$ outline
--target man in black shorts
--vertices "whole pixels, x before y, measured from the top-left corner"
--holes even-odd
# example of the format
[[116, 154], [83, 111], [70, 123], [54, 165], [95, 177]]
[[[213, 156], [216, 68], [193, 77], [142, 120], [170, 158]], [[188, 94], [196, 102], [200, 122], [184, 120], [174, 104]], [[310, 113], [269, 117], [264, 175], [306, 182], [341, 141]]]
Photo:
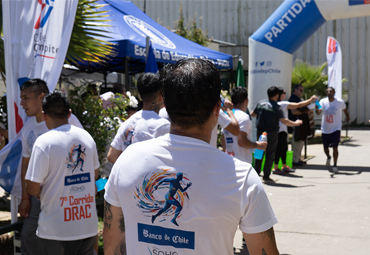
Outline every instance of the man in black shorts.
[[[331, 172], [338, 173], [337, 162], [339, 153], [338, 152], [338, 146], [340, 139], [340, 133], [342, 125], [342, 114], [341, 116], [342, 109], [346, 116], [345, 120], [347, 123], [350, 119], [346, 106], [343, 100], [338, 98], [334, 98], [335, 93], [335, 89], [331, 87], [328, 87], [327, 92], [328, 97], [320, 100], [321, 110], [316, 105], [316, 113], [319, 114], [323, 113], [322, 116], [321, 126], [324, 151], [327, 157], [326, 164]], [[331, 158], [329, 151], [329, 147], [333, 147], [333, 156], [334, 164], [332, 168], [330, 168], [330, 164]]]

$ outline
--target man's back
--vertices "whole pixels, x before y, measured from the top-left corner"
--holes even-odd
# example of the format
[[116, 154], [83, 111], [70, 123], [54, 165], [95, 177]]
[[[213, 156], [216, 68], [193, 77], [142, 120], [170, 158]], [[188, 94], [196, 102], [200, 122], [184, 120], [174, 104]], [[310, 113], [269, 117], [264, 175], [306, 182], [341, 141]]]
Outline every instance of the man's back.
[[[233, 135], [229, 132], [227, 130], [223, 130], [223, 133], [225, 137], [226, 146], [226, 150], [227, 154], [231, 155], [240, 160], [245, 162], [252, 163], [252, 156], [251, 149], [247, 149], [240, 146], [239, 147], [238, 140], [238, 136]], [[247, 138], [252, 141], [252, 124], [249, 115], [239, 109], [235, 109], [235, 113], [234, 115], [238, 122], [240, 127], [240, 131], [247, 133]]]
[[160, 117], [156, 112], [152, 111], [148, 111], [148, 114], [143, 114], [143, 118], [137, 121], [133, 129], [134, 130], [133, 137], [133, 143], [134, 143], [151, 139], [167, 134], [170, 130], [170, 122], [166, 119]]
[[[140, 143], [134, 144], [124, 152], [125, 156], [118, 159], [112, 171], [109, 184], [106, 188], [105, 200], [114, 206], [122, 207], [125, 221], [127, 250], [127, 254], [146, 254], [149, 248], [151, 253], [184, 254], [233, 254], [233, 237], [238, 225], [244, 233], [256, 233], [265, 231], [275, 224], [276, 220], [260, 180], [250, 164], [239, 161], [225, 154], [203, 141], [193, 138], [169, 134], [156, 139]], [[178, 224], [173, 222], [174, 218]], [[162, 209], [163, 213], [158, 214]]]
[[38, 226], [37, 235], [42, 238], [56, 240], [74, 240], [94, 236], [97, 232], [97, 219], [95, 205], [95, 176], [94, 172], [99, 166], [95, 143], [89, 134], [84, 130], [68, 124], [51, 130], [38, 138], [35, 143], [26, 178], [34, 182], [41, 183], [42, 189], [40, 194], [41, 210]]

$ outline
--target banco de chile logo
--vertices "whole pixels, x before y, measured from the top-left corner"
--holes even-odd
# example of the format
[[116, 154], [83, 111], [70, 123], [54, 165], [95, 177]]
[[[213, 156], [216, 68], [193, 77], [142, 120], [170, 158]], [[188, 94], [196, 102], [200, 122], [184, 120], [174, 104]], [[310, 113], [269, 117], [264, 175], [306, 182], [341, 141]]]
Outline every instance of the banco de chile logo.
[[136, 32], [142, 36], [146, 38], [148, 36], [149, 36], [151, 41], [156, 44], [172, 49], [176, 49], [176, 45], [164, 35], [159, 31], [145, 22], [133, 16], [129, 15], [126, 15], [123, 17], [126, 23]]
[[[46, 23], [49, 18], [51, 13], [53, 9], [53, 6], [50, 5], [50, 2], [54, 2], [56, 0], [38, 0], [38, 2], [41, 6], [41, 9], [39, 17], [36, 22], [34, 29], [38, 29], [43, 27]], [[45, 1], [45, 3], [42, 2]]]

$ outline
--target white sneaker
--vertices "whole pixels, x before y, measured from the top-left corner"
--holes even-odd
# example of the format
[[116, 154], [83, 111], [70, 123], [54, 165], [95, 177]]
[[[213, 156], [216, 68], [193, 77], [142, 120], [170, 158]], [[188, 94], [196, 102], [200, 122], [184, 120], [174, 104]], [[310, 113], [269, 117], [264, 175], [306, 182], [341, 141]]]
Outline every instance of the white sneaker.
[[336, 174], [338, 173], [338, 169], [335, 165], [332, 169], [332, 171], [335, 175]]
[[330, 165], [330, 163], [331, 157], [328, 157], [326, 161], [326, 166], [329, 167]]

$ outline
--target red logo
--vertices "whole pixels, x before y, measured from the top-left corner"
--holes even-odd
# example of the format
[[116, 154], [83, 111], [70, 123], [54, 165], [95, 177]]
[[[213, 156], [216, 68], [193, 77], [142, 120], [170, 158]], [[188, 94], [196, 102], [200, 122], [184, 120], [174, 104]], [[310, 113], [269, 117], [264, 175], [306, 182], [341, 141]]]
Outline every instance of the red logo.
[[328, 51], [329, 53], [333, 53], [338, 52], [338, 49], [336, 41], [332, 39], [330, 39], [328, 46]]

